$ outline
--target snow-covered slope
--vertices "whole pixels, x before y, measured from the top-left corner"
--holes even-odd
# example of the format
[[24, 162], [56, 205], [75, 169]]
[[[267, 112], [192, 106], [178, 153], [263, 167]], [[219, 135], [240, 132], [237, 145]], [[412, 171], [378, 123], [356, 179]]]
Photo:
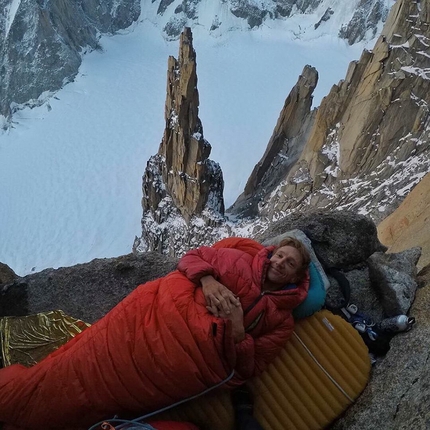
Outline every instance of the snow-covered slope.
[[[177, 55], [178, 45], [176, 41], [167, 41], [162, 30], [164, 23], [152, 14], [155, 3], [142, 2], [142, 15], [137, 23], [113, 37], [102, 37], [99, 42], [102, 49], [84, 56], [83, 63], [75, 80], [53, 95], [43, 94], [44, 105], [20, 110], [12, 117], [12, 126], [0, 135], [0, 261], [9, 265], [20, 275], [50, 267], [66, 266], [100, 257], [116, 256], [130, 252], [135, 236], [141, 233], [141, 178], [149, 157], [157, 152], [164, 128], [163, 120], [167, 59], [168, 55]], [[264, 151], [285, 98], [305, 65], [310, 64], [318, 69], [320, 77], [314, 100], [317, 106], [333, 84], [344, 77], [349, 61], [359, 57], [364, 43], [351, 46], [320, 26], [315, 34], [307, 31], [297, 37], [297, 28], [311, 29], [317, 16], [309, 14], [287, 20], [268, 22], [249, 31], [242, 27], [215, 36], [197, 23], [193, 30], [197, 61], [198, 85], [200, 96], [200, 113], [206, 138], [213, 147], [211, 158], [220, 164], [224, 174], [226, 207], [240, 194], [253, 167]], [[210, 2], [203, 3], [209, 8]]]

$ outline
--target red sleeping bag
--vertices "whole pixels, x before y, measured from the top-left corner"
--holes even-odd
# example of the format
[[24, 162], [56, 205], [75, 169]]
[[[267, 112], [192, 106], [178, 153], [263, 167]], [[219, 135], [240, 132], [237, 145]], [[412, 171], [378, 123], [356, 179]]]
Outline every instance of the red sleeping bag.
[[6, 428], [46, 429], [51, 428], [63, 429], [86, 428], [101, 420], [113, 417], [113, 414], [141, 414], [152, 411], [201, 392], [228, 377], [235, 365], [235, 351], [233, 341], [229, 333], [229, 321], [214, 317], [206, 311], [203, 294], [199, 304], [194, 299], [195, 286], [177, 271], [163, 278], [141, 285], [98, 322], [77, 336], [38, 364], [30, 368], [19, 365], [13, 365], [0, 370], [0, 422], [15, 424]]
[[[203, 247], [189, 252], [179, 261], [178, 270], [165, 277], [139, 286], [103, 318], [33, 367], [13, 365], [0, 370], [0, 422], [6, 423], [5, 430], [85, 429], [98, 422], [117, 415], [121, 418], [140, 416], [198, 394], [228, 379], [234, 368], [235, 376], [227, 385], [234, 386], [263, 371], [279, 352], [291, 335], [294, 323], [291, 311], [306, 298], [309, 282], [308, 277], [299, 285], [285, 290], [262, 292], [261, 287], [273, 248], [267, 248], [249, 239], [234, 238], [221, 241], [212, 247]], [[208, 312], [202, 290], [196, 287], [201, 276], [211, 273], [239, 297], [244, 311], [244, 326], [247, 332], [244, 340], [234, 345], [231, 323], [228, 319], [218, 318]]]

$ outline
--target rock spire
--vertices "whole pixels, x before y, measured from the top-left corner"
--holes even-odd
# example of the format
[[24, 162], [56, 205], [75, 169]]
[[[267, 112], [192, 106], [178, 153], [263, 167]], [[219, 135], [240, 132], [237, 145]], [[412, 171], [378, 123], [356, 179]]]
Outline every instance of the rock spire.
[[286, 99], [275, 128], [263, 156], [254, 168], [246, 184], [244, 191], [229, 211], [233, 213], [245, 216], [258, 215], [258, 203], [280, 183], [300, 156], [309, 134], [309, 130], [313, 123], [316, 111], [311, 111], [313, 93], [318, 81], [318, 73], [316, 69], [308, 65], [303, 70], [297, 82]]
[[[202, 123], [198, 116], [199, 96], [197, 87], [196, 54], [192, 44], [191, 28], [185, 28], [181, 35], [178, 60], [172, 56], [168, 58], [167, 93], [165, 108], [165, 129], [158, 153], [149, 160], [143, 178], [143, 194], [142, 205], [144, 210], [142, 239], [138, 240], [139, 244], [134, 247], [169, 252], [174, 255], [178, 252], [173, 250], [176, 240], [172, 237], [182, 232], [181, 242], [186, 246], [186, 237], [193, 237], [190, 232], [195, 226], [192, 218], [199, 217], [203, 224], [212, 224], [223, 218], [224, 210], [223, 190], [224, 184], [221, 170], [218, 164], [209, 159], [211, 145], [204, 139]], [[162, 228], [167, 220], [172, 221], [172, 217], [176, 218], [177, 231], [173, 232]], [[141, 245], [145, 242], [146, 246]]]

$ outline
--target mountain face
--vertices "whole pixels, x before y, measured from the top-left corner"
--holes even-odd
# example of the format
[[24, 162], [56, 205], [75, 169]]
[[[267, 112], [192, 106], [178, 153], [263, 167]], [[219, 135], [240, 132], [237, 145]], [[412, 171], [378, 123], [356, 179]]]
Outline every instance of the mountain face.
[[387, 246], [390, 253], [399, 252], [411, 247], [415, 246], [421, 247], [423, 255], [417, 268], [420, 269], [430, 264], [430, 226], [428, 222], [428, 215], [430, 212], [430, 174], [427, 174], [408, 195], [398, 208], [378, 225], [378, 236], [383, 243]]
[[[337, 27], [336, 31], [340, 38], [347, 40], [350, 45], [367, 38], [375, 37], [380, 23], [385, 21], [390, 7], [393, 2], [385, 0], [363, 0], [344, 2], [340, 1], [312, 0], [264, 0], [257, 2], [253, 0], [221, 0], [217, 2], [208, 0], [161, 0], [152, 2], [158, 5], [156, 12], [158, 16], [163, 17], [163, 31], [168, 39], [177, 39], [184, 26], [204, 25], [215, 36], [230, 29], [231, 21], [227, 18], [232, 16], [239, 19], [234, 24], [240, 27], [244, 25], [250, 29], [257, 27], [271, 20], [287, 20], [295, 15], [306, 14], [315, 14], [314, 30], [328, 21], [334, 21]], [[210, 14], [206, 14], [207, 9], [214, 12]], [[299, 32], [308, 30], [300, 28]], [[217, 7], [212, 7], [214, 2]]]
[[309, 137], [310, 130], [315, 120], [316, 110], [311, 111], [312, 99], [312, 94], [318, 82], [318, 73], [316, 69], [306, 65], [296, 84], [287, 97], [272, 135], [262, 159], [254, 168], [246, 184], [244, 191], [229, 210], [232, 214], [239, 214], [246, 217], [258, 215], [258, 206], [269, 190], [274, 190], [283, 180], [286, 175], [298, 160], [301, 153]]
[[[81, 0], [72, 2], [45, 0], [0, 0], [0, 114], [8, 118], [23, 105], [32, 106], [40, 105], [53, 93], [75, 78], [81, 63], [82, 54], [90, 50], [99, 49], [98, 40], [102, 34], [111, 34], [128, 27], [138, 19], [148, 20], [160, 28], [165, 38], [169, 40], [177, 39], [185, 26], [204, 28], [215, 38], [234, 29], [249, 30], [272, 20], [285, 21], [285, 27], [298, 38], [317, 29], [322, 32], [328, 26], [351, 44], [364, 39], [373, 38], [379, 31], [394, 0], [352, 0], [348, 2], [328, 0], [265, 0], [257, 3], [249, 0], [155, 0], [142, 2], [138, 0]], [[301, 14], [315, 14], [315, 26], [307, 29], [292, 23]]]
[[[178, 230], [168, 228], [158, 206], [157, 215], [148, 223], [148, 208], [144, 204], [143, 233], [134, 250], [159, 250], [177, 256], [196, 244], [211, 244], [218, 238], [231, 234], [258, 235], [258, 230], [265, 230], [270, 223], [287, 216], [334, 209], [352, 210], [371, 217], [377, 223], [394, 211], [410, 191], [430, 170], [430, 148], [429, 83], [430, 57], [428, 53], [430, 0], [414, 3], [404, 0], [399, 0], [392, 9], [382, 32], [372, 51], [364, 51], [359, 61], [351, 63], [344, 80], [334, 85], [318, 109], [311, 109], [312, 95], [318, 81], [318, 72], [310, 66], [305, 67], [297, 83], [288, 95], [271, 138], [261, 160], [255, 167], [242, 194], [226, 212], [224, 218], [213, 223], [202, 221], [201, 214], [191, 211], [184, 217], [182, 208], [174, 214], [175, 204], [169, 206], [170, 225], [181, 225], [181, 241], [177, 240]], [[159, 236], [162, 228], [164, 243], [148, 244], [148, 237]], [[171, 154], [184, 152], [180, 147], [171, 146]], [[171, 189], [166, 194], [176, 195]], [[165, 135], [170, 131], [167, 123]]]
[[[307, 211], [311, 207], [352, 209], [371, 216], [377, 223], [393, 211], [410, 191], [430, 169], [430, 149], [428, 143], [430, 130], [429, 103], [429, 59], [427, 42], [430, 38], [428, 1], [416, 3], [400, 0], [393, 7], [380, 37], [371, 52], [365, 51], [358, 62], [351, 63], [345, 79], [334, 86], [316, 111], [304, 112], [299, 120], [286, 114], [289, 110], [300, 109], [301, 99], [294, 94], [305, 94], [304, 89], [312, 90], [312, 83], [305, 84], [307, 73], [306, 68], [297, 85], [288, 97], [266, 152], [254, 171], [243, 193], [229, 211], [235, 214], [262, 216], [271, 219], [280, 213]], [[276, 139], [284, 139], [284, 146], [281, 151], [272, 150]], [[279, 178], [279, 182], [276, 186], [266, 178]], [[278, 177], [281, 171], [286, 172], [283, 178]], [[298, 123], [306, 126], [297, 129]]]
[[140, 0], [82, 0], [73, 2], [43, 0], [22, 1], [0, 0], [0, 32], [1, 36], [0, 49], [0, 114], [9, 117], [22, 104], [37, 105], [45, 100], [37, 100], [45, 92], [54, 92], [74, 78], [81, 63], [81, 54], [87, 50], [97, 49], [100, 33], [113, 33], [130, 25], [140, 16]]

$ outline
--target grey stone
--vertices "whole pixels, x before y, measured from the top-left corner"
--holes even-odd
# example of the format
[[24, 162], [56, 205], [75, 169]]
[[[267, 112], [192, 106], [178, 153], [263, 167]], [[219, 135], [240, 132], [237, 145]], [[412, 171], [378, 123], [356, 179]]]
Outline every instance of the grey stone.
[[262, 234], [256, 237], [262, 240], [268, 237], [277, 235], [295, 228], [302, 230], [309, 238], [317, 256], [324, 267], [347, 268], [363, 262], [375, 252], [387, 250], [379, 241], [375, 224], [370, 218], [348, 211], [337, 211], [325, 212], [317, 211], [306, 214], [295, 214], [284, 218], [273, 224]]
[[[380, 301], [379, 295], [374, 289], [370, 279], [368, 266], [364, 265], [362, 267], [344, 272], [343, 273], [350, 285], [350, 302], [358, 307], [358, 312], [362, 314], [370, 320], [376, 323], [385, 318], [384, 310]], [[336, 309], [344, 302], [345, 296], [335, 278], [329, 275], [330, 287], [327, 292], [325, 304], [329, 309]]]
[[[101, 2], [97, 0], [82, 0], [78, 2], [62, 1], [35, 1], [19, 2], [13, 21], [8, 29], [3, 26], [4, 36], [0, 41], [0, 113], [7, 117], [23, 103], [31, 107], [42, 103], [46, 100], [37, 100], [43, 92], [54, 92], [75, 78], [81, 63], [81, 54], [87, 50], [100, 49], [99, 38], [102, 33], [112, 33], [129, 26], [137, 19], [140, 13], [140, 0], [108, 0]], [[0, 10], [6, 10], [6, 4]]]
[[351, 45], [364, 39], [367, 32], [371, 32], [375, 38], [377, 28], [377, 23], [381, 21], [381, 20], [385, 22], [388, 14], [388, 9], [385, 3], [375, 2], [367, 0], [361, 0], [354, 12], [352, 18], [346, 26], [339, 31], [339, 36], [347, 40], [350, 45]]
[[407, 314], [413, 302], [418, 285], [416, 280], [417, 276], [416, 264], [421, 254], [420, 248], [415, 248], [399, 253], [388, 254], [378, 253], [373, 254], [368, 260], [370, 271], [370, 277], [373, 283], [378, 290], [386, 317], [396, 316], [402, 314]]
[[7, 265], [3, 263], [0, 263], [0, 285], [12, 282], [14, 279], [18, 278], [18, 274], [17, 276], [14, 271]]
[[174, 2], [174, 0], [160, 0], [159, 6], [157, 10], [157, 14], [162, 15], [163, 15], [166, 10], [168, 6]]
[[232, 6], [230, 10], [233, 15], [240, 18], [246, 19], [250, 28], [257, 27], [261, 25], [264, 19], [268, 12], [267, 10], [261, 8], [253, 3], [233, 0], [232, 2]]
[[20, 278], [9, 284], [4, 285], [0, 298], [0, 316], [19, 316], [60, 309], [70, 316], [92, 323], [104, 315], [136, 287], [141, 284], [165, 275], [176, 268], [177, 260], [157, 253], [149, 253], [138, 255], [130, 254], [115, 258], [105, 259], [96, 259], [88, 263], [56, 269], [49, 269]]
[[430, 374], [428, 365], [430, 346], [430, 315], [428, 311], [430, 307], [430, 282], [424, 288], [417, 290], [415, 301], [411, 309], [411, 314], [416, 317], [417, 322], [412, 330], [397, 334], [391, 341], [391, 349], [383, 359], [379, 361], [373, 369], [369, 383], [357, 401], [347, 410], [345, 414], [328, 428], [335, 430], [407, 430], [411, 429], [428, 430], [430, 421], [430, 413], [428, 407], [430, 399]]

